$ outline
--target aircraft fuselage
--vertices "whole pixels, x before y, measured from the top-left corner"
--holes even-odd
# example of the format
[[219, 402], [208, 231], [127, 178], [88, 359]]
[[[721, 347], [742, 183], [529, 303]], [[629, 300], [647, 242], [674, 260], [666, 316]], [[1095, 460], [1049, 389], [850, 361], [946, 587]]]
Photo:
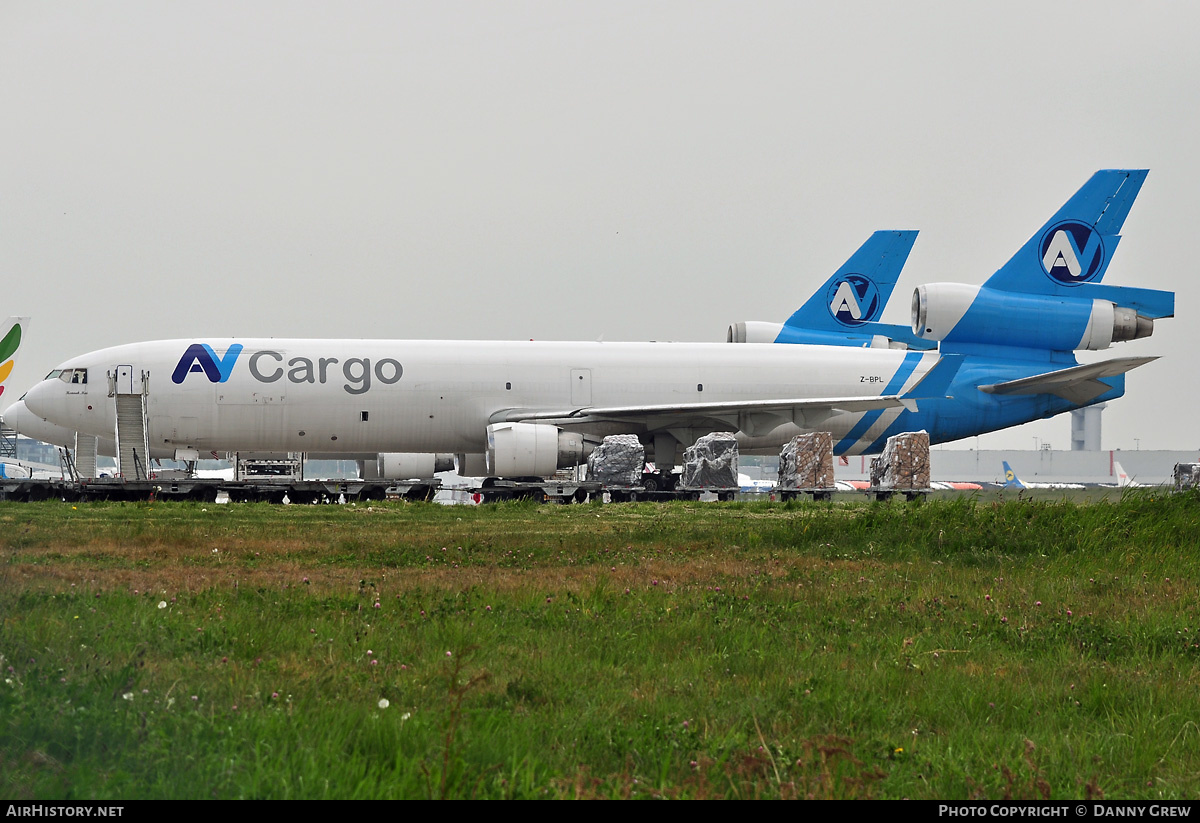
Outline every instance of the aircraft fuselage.
[[[487, 428], [515, 410], [530, 412], [620, 407], [624, 409], [785, 399], [853, 398], [907, 394], [938, 362], [939, 353], [839, 347], [749, 344], [235, 339], [201, 343], [183, 339], [112, 347], [68, 360], [26, 394], [25, 404], [39, 416], [70, 429], [111, 437], [116, 424], [114, 393], [140, 393], [144, 379], [150, 448], [368, 453], [373, 452], [483, 452]], [[745, 449], [771, 450], [802, 430], [832, 431], [839, 455], [877, 451], [890, 433], [925, 429], [934, 443], [952, 440], [1058, 413], [1075, 406], [1052, 396], [1002, 398], [980, 392], [977, 385], [1045, 372], [1046, 362], [967, 358], [946, 397], [919, 400], [916, 411], [895, 408], [848, 412], [835, 409], [819, 418], [748, 414], [697, 419], [696, 413], [612, 416], [563, 427], [593, 435], [671, 431], [683, 443], [714, 430], [737, 431]], [[1109, 379], [1114, 388], [1095, 403], [1123, 394], [1123, 377]]]

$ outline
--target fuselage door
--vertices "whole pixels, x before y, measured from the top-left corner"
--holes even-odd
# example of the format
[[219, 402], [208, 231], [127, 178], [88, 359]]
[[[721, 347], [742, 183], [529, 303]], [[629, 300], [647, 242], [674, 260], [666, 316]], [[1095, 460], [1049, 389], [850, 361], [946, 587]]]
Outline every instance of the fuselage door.
[[141, 389], [140, 380], [136, 381], [138, 385], [135, 385], [135, 371], [131, 365], [117, 365], [116, 394], [141, 394]]

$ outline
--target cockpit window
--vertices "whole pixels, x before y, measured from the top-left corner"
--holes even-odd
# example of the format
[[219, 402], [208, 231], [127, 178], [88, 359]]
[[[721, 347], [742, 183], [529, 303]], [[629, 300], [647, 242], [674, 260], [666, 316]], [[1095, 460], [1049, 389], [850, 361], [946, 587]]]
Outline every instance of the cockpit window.
[[87, 368], [72, 369], [56, 370], [49, 375], [48, 379], [52, 378], [56, 376], [64, 382], [71, 384], [87, 384]]
[[62, 374], [62, 370], [57, 370], [57, 369], [50, 372], [44, 379], [48, 380], [58, 378]]

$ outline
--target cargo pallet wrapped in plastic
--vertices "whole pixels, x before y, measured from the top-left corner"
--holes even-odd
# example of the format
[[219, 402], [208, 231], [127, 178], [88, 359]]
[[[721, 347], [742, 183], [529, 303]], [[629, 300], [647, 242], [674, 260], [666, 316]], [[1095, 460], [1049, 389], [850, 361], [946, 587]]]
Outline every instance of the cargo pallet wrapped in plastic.
[[904, 492], [911, 498], [914, 494], [927, 492], [930, 488], [930, 447], [928, 432], [903, 433], [889, 438], [881, 455], [871, 461], [871, 492], [883, 496], [895, 492]]
[[706, 435], [698, 439], [694, 445], [685, 449], [683, 470], [681, 486], [688, 489], [738, 489], [738, 448], [736, 438], [732, 434], [721, 432]]
[[793, 498], [796, 492], [811, 493], [815, 499], [829, 499], [835, 488], [833, 464], [833, 447], [832, 434], [828, 432], [817, 432], [794, 436], [780, 451], [778, 492], [785, 501]]
[[604, 438], [601, 444], [594, 449], [588, 459], [588, 478], [607, 486], [633, 487], [641, 484], [645, 460], [644, 448], [636, 435], [611, 435]]
[[1190, 490], [1200, 487], [1200, 463], [1181, 463], [1174, 466], [1174, 491], [1179, 492]]

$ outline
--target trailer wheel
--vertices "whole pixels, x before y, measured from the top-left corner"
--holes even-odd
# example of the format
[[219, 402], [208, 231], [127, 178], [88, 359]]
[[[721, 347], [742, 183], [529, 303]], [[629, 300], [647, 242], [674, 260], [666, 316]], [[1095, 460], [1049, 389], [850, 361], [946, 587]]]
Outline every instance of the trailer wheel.
[[409, 502], [424, 502], [430, 500], [432, 496], [432, 487], [425, 485], [415, 485], [404, 495], [404, 499]]

